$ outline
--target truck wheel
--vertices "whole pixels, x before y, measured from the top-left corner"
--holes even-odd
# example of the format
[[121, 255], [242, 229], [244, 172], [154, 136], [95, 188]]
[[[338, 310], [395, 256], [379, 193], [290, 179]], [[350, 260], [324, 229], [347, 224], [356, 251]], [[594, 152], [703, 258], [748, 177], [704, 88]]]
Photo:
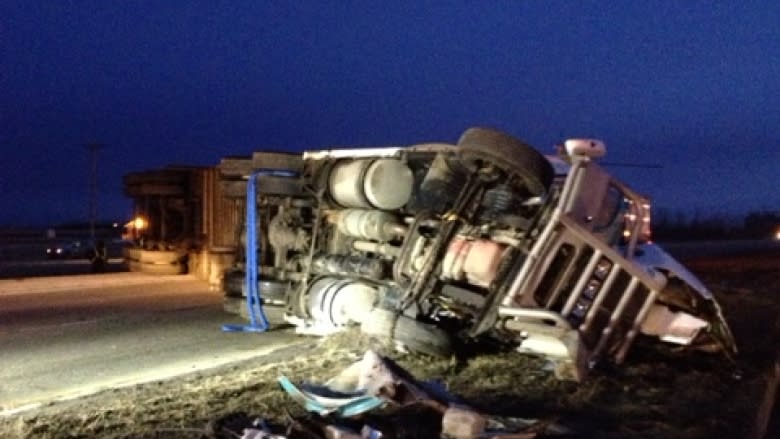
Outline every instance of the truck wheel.
[[458, 142], [460, 159], [464, 166], [473, 171], [482, 167], [486, 161], [492, 164], [505, 172], [516, 176], [521, 179], [532, 196], [538, 196], [543, 194], [549, 189], [554, 177], [554, 171], [551, 165], [545, 157], [532, 147], [517, 139], [504, 133], [492, 129], [475, 127], [468, 129], [463, 133]]
[[[245, 298], [225, 297], [223, 300], [223, 310], [228, 313], [241, 316], [244, 320], [250, 321], [249, 317], [248, 310]], [[269, 324], [276, 327], [288, 325], [284, 319], [284, 314], [285, 308], [280, 306], [264, 305], [263, 309]]]
[[286, 295], [290, 285], [287, 283], [274, 280], [258, 280], [258, 287], [260, 295], [266, 302], [284, 303], [286, 299]]
[[379, 308], [373, 308], [361, 322], [361, 332], [370, 335], [386, 338], [390, 338], [391, 334], [397, 315], [395, 312], [387, 309]]
[[402, 344], [412, 351], [423, 354], [438, 357], [448, 357], [453, 353], [450, 337], [447, 333], [434, 326], [423, 323], [403, 315], [399, 315], [395, 312], [387, 309], [376, 308], [371, 310], [361, 324], [361, 331], [369, 335], [391, 339]]
[[[288, 283], [272, 280], [258, 280], [258, 286], [260, 295], [266, 302], [281, 303], [285, 301], [287, 291], [289, 287]], [[223, 283], [224, 293], [225, 297], [238, 297], [236, 298], [246, 297], [245, 278], [245, 271], [229, 271], [225, 274]]]
[[419, 353], [437, 357], [448, 357], [452, 355], [453, 351], [450, 338], [448, 334], [442, 330], [432, 325], [426, 324], [405, 316], [399, 316], [395, 326], [394, 335], [394, 339], [404, 345], [411, 350]]
[[223, 282], [223, 290], [225, 297], [237, 297], [239, 298], [243, 296], [243, 288], [245, 281], [245, 275], [243, 271], [234, 270], [234, 271], [225, 272]]

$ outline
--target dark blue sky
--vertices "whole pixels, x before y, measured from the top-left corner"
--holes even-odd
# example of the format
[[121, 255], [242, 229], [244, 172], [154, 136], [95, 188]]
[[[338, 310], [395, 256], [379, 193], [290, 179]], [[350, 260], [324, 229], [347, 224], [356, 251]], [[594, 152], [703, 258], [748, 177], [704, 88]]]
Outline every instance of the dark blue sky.
[[121, 195], [121, 175], [170, 163], [215, 165], [221, 157], [267, 148], [298, 150], [331, 146], [406, 144], [429, 140], [455, 141], [464, 128], [480, 124], [501, 128], [548, 152], [563, 137], [588, 136], [604, 139], [610, 148], [609, 162], [662, 163], [663, 169], [614, 168], [616, 174], [653, 198], [655, 207], [734, 214], [749, 209], [779, 209], [780, 129], [780, 2], [623, 1], [609, 6], [603, 1], [412, 2], [326, 1], [277, 2], [265, 1], [3, 1], [0, 7], [0, 224], [45, 223], [87, 218], [88, 161], [84, 143], [96, 140], [107, 145], [100, 155], [100, 207], [104, 217], [129, 217], [131, 204]]

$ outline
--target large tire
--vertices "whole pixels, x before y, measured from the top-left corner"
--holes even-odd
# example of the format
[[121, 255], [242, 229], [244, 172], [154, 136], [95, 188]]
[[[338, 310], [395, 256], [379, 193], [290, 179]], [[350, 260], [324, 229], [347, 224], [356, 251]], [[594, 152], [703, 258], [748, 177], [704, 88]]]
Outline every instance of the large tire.
[[[287, 283], [273, 280], [264, 280], [260, 279], [258, 282], [258, 288], [261, 296], [266, 302], [277, 303], [284, 303], [289, 286]], [[246, 297], [245, 275], [245, 271], [231, 271], [224, 274], [223, 286], [225, 297], [238, 297], [236, 298]]]
[[226, 271], [224, 274], [222, 287], [225, 297], [235, 297], [239, 298], [244, 296], [243, 290], [244, 291], [245, 276], [243, 271]]
[[380, 337], [389, 338], [398, 314], [388, 309], [378, 308], [373, 308], [361, 322], [361, 332], [366, 334]]
[[405, 316], [400, 316], [395, 325], [394, 339], [403, 344], [411, 350], [420, 353], [437, 357], [448, 357], [452, 355], [453, 351], [450, 336], [442, 330], [434, 326], [420, 322]]
[[[261, 297], [267, 302], [277, 303], [282, 304], [286, 302], [286, 297], [289, 287], [288, 283], [271, 280], [258, 280], [258, 290]], [[244, 297], [246, 294], [244, 291]]]
[[[223, 310], [228, 313], [241, 316], [245, 320], [249, 321], [248, 307], [245, 299], [232, 297], [225, 297], [223, 301]], [[285, 308], [281, 306], [264, 305], [263, 310], [269, 324], [273, 327], [279, 327], [288, 325], [284, 319]]]
[[450, 336], [442, 330], [432, 325], [423, 323], [403, 315], [399, 315], [393, 311], [379, 308], [374, 308], [366, 317], [361, 324], [361, 331], [369, 335], [391, 339], [402, 344], [411, 351], [437, 357], [450, 357], [453, 352]]
[[519, 177], [525, 185], [529, 193], [533, 196], [543, 195], [549, 188], [554, 178], [554, 169], [547, 159], [534, 148], [519, 140], [504, 133], [492, 129], [475, 127], [465, 131], [458, 142], [460, 161], [471, 170], [475, 170], [481, 167], [487, 161], [507, 173]]

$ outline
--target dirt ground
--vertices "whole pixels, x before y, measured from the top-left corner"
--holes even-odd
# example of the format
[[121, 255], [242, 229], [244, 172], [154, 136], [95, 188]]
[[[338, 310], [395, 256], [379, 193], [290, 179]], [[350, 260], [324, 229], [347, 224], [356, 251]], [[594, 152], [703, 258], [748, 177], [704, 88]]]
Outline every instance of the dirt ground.
[[[542, 360], [513, 353], [489, 354], [465, 360], [435, 360], [406, 355], [391, 354], [398, 363], [420, 379], [437, 379], [477, 410], [493, 415], [534, 418], [564, 426], [572, 433], [565, 437], [632, 438], [731, 438], [756, 437], [756, 417], [768, 386], [767, 372], [777, 365], [780, 339], [780, 254], [695, 260], [687, 263], [715, 292], [734, 331], [741, 351], [735, 365], [720, 356], [701, 353], [683, 353], [640, 338], [622, 367], [602, 366], [583, 384], [555, 381]], [[361, 356], [368, 347], [391, 352], [371, 340], [348, 333], [329, 340], [302, 339], [302, 344], [280, 351], [260, 363], [253, 360], [172, 380], [107, 391], [93, 396], [0, 419], [0, 438], [165, 438], [240, 437], [240, 430], [230, 434], [230, 420], [259, 417], [282, 422], [286, 416], [303, 414], [302, 410], [280, 390], [276, 378], [283, 374], [295, 380], [322, 382]], [[777, 404], [767, 437], [780, 437]], [[397, 437], [415, 437], [413, 431], [398, 431]]]

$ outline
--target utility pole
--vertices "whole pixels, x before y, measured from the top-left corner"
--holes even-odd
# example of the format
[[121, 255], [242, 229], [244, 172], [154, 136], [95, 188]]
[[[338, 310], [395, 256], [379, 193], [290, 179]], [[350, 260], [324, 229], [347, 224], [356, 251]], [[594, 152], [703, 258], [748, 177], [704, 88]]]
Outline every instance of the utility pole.
[[90, 236], [93, 242], [95, 237], [96, 205], [97, 205], [97, 175], [98, 155], [98, 151], [104, 148], [104, 145], [99, 143], [91, 143], [84, 145], [87, 150], [89, 155], [90, 165], [89, 192], [89, 210], [90, 232]]

